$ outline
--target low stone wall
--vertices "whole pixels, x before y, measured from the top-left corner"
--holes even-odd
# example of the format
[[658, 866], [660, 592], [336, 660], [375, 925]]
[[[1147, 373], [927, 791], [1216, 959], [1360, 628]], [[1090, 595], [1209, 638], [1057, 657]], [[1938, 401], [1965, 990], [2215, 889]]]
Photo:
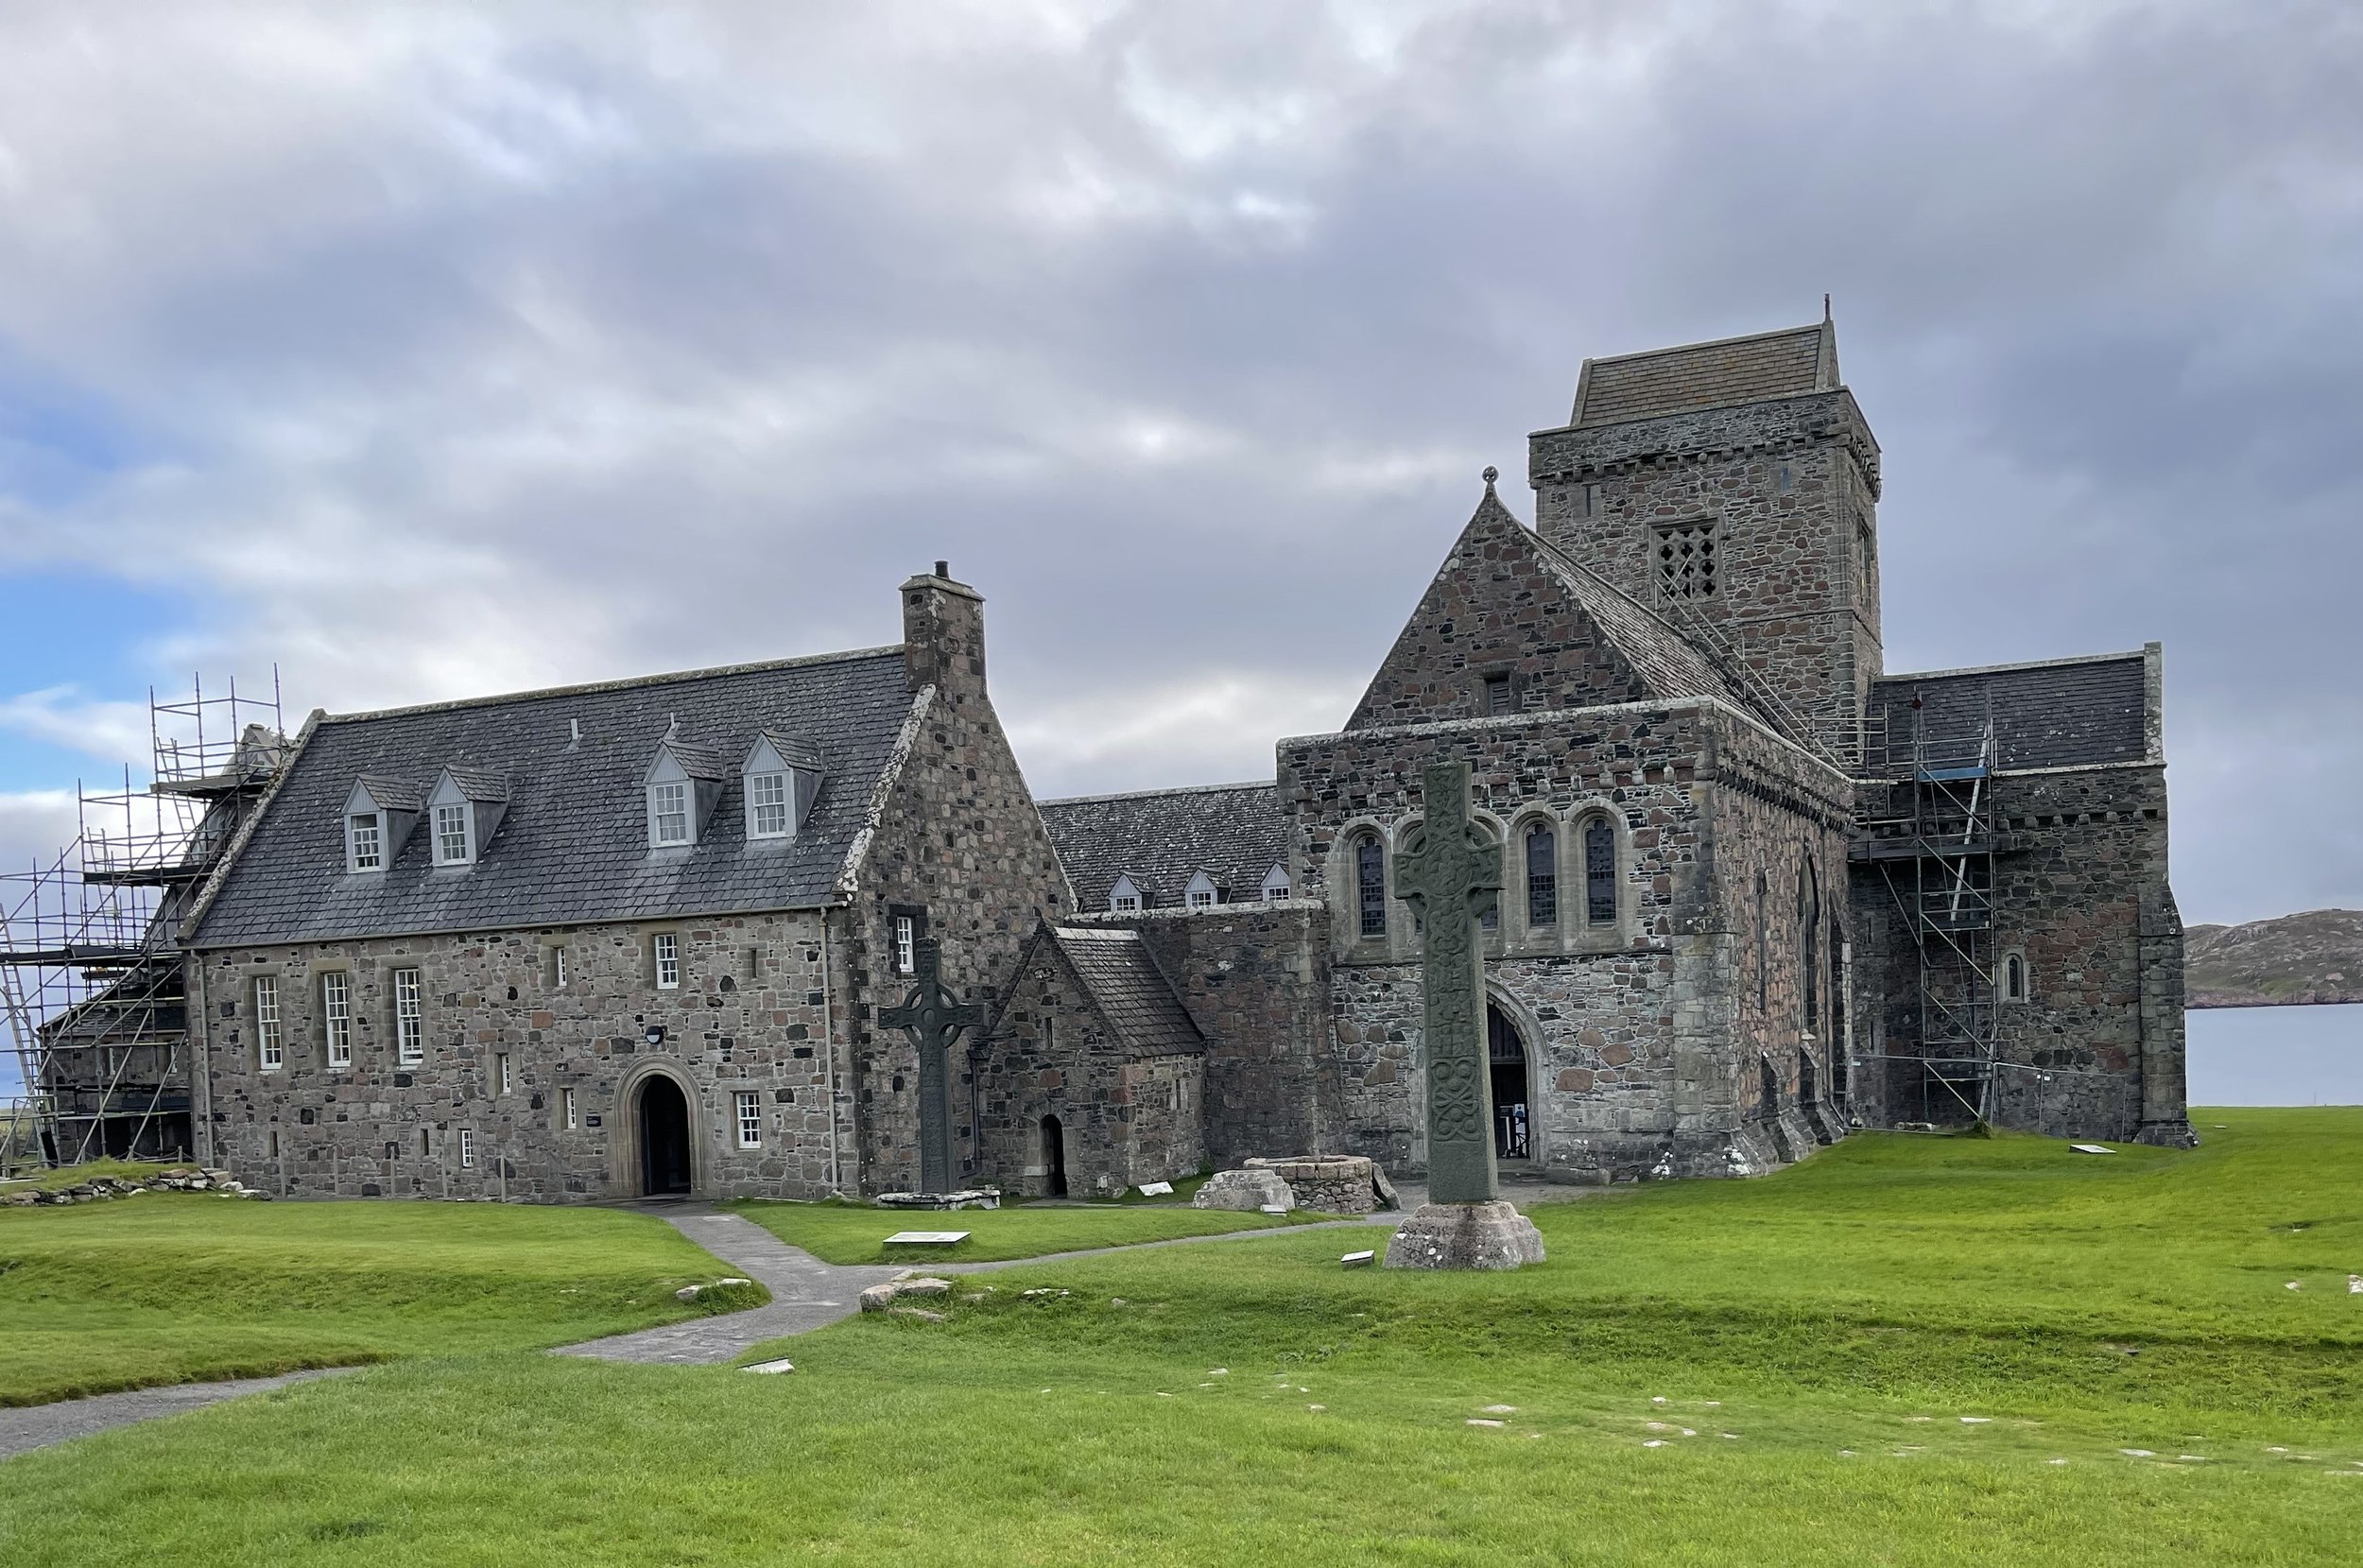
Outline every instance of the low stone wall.
[[1289, 1187], [1298, 1207], [1319, 1212], [1356, 1215], [1371, 1213], [1379, 1206], [1373, 1162], [1361, 1156], [1308, 1156], [1273, 1159], [1250, 1159], [1245, 1163], [1248, 1169], [1271, 1170]]

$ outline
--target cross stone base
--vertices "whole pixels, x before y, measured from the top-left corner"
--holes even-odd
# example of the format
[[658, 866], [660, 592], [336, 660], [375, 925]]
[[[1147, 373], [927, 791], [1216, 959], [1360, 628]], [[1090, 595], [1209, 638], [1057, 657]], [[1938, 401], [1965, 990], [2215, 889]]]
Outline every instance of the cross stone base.
[[1389, 1240], [1384, 1263], [1389, 1268], [1507, 1270], [1544, 1260], [1544, 1247], [1535, 1225], [1505, 1199], [1475, 1203], [1426, 1203], [1412, 1214]]

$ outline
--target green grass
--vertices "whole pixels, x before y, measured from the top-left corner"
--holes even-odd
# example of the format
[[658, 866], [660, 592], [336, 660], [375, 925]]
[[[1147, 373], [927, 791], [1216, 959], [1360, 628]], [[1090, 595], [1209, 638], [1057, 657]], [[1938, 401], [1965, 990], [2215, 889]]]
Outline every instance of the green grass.
[[167, 1169], [196, 1167], [169, 1165], [156, 1163], [136, 1163], [108, 1158], [57, 1168], [27, 1168], [0, 1187], [0, 1193], [43, 1190], [60, 1190], [104, 1177], [142, 1182]]
[[[843, 1202], [804, 1203], [740, 1199], [727, 1206], [789, 1243], [833, 1264], [854, 1265], [943, 1261], [981, 1262], [1033, 1258], [1057, 1253], [1308, 1223], [1337, 1217], [1307, 1213], [1282, 1216], [1177, 1206], [1107, 1203], [1088, 1206], [1049, 1205], [942, 1213], [887, 1210]], [[972, 1234], [963, 1242], [945, 1248], [884, 1247], [884, 1237], [906, 1230], [968, 1230]]]
[[2200, 1112], [2204, 1149], [2079, 1157], [2045, 1140], [1860, 1137], [1765, 1181], [1664, 1184], [1536, 1210], [1551, 1260], [1513, 1275], [1417, 1275], [1337, 1267], [1349, 1232], [1296, 1231], [1010, 1269], [966, 1282], [943, 1323], [871, 1317], [754, 1353], [792, 1354], [796, 1374], [602, 1366], [509, 1353], [410, 1362], [19, 1458], [0, 1469], [0, 1561], [65, 1567], [102, 1539], [112, 1554], [193, 1565], [269, 1561], [521, 1564], [891, 1559], [923, 1563], [1990, 1564], [2347, 1563], [2363, 1528], [2363, 1297], [2346, 1295], [2346, 1271], [2363, 1272], [2363, 1111]]
[[672, 1290], [729, 1272], [658, 1219], [593, 1210], [411, 1203], [261, 1203], [201, 1194], [156, 1194], [64, 1208], [0, 1209], [0, 1405], [29, 1404], [112, 1389], [434, 1354], [562, 1344], [768, 1299], [759, 1287], [733, 1287], [733, 1301], [675, 1302]]

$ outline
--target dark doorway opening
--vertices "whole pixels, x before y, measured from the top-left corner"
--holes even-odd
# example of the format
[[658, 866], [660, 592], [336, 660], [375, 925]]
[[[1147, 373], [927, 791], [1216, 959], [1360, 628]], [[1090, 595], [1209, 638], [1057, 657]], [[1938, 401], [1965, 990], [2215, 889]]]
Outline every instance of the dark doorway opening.
[[1530, 1158], [1530, 1118], [1527, 1055], [1516, 1027], [1495, 1004], [1489, 1002], [1487, 1013], [1490, 1088], [1495, 1135], [1495, 1151], [1497, 1159], [1523, 1160]]
[[1043, 1160], [1045, 1176], [1045, 1195], [1056, 1198], [1068, 1196], [1068, 1186], [1062, 1127], [1059, 1117], [1051, 1115], [1044, 1118], [1041, 1125], [1043, 1143]]
[[671, 1077], [658, 1074], [646, 1080], [638, 1095], [644, 1195], [652, 1196], [687, 1195], [693, 1188], [691, 1144], [687, 1101], [679, 1086]]

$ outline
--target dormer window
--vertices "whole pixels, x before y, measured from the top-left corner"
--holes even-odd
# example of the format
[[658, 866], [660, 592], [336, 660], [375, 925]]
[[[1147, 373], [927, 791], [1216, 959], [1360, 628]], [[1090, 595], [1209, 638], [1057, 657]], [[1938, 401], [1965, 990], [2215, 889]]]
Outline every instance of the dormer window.
[[1268, 903], [1285, 901], [1290, 896], [1291, 885], [1285, 867], [1276, 864], [1268, 870], [1262, 885], [1262, 898]]
[[465, 802], [438, 804], [434, 808], [434, 823], [435, 862], [439, 866], [469, 865], [474, 859], [469, 811]]
[[793, 839], [811, 810], [822, 781], [822, 758], [816, 746], [781, 732], [762, 731], [741, 765], [741, 775], [745, 798], [746, 832], [750, 840]]
[[789, 775], [784, 771], [748, 774], [747, 779], [750, 837], [785, 837], [791, 831]]
[[381, 776], [365, 775], [356, 779], [345, 801], [341, 818], [348, 870], [354, 873], [378, 873], [386, 871], [400, 853], [409, 833], [422, 815], [424, 802], [418, 786]]
[[1143, 898], [1137, 886], [1127, 876], [1120, 876], [1111, 890], [1109, 906], [1112, 912], [1124, 913], [1136, 913], [1143, 907]]
[[355, 872], [383, 870], [382, 822], [380, 813], [370, 812], [352, 815], [348, 819], [349, 868]]
[[670, 782], [652, 785], [649, 790], [650, 841], [658, 847], [685, 846], [692, 842], [687, 783]]
[[1184, 891], [1185, 905], [1192, 909], [1212, 908], [1218, 901], [1218, 888], [1207, 872], [1201, 870], [1194, 874]]

